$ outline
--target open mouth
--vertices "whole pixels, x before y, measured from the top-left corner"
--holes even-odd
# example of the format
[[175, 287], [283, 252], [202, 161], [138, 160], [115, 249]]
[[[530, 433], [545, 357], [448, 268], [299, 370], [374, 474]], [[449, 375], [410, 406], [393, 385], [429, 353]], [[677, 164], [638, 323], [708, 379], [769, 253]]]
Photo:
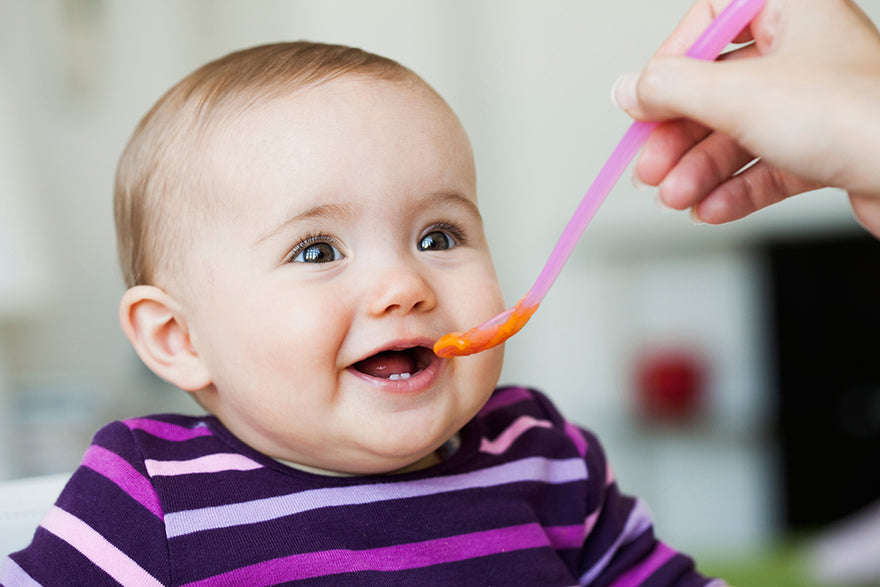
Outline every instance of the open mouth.
[[388, 350], [380, 352], [354, 364], [354, 369], [368, 376], [391, 380], [405, 380], [417, 374], [432, 364], [436, 358], [432, 350], [425, 347], [418, 346], [399, 350]]

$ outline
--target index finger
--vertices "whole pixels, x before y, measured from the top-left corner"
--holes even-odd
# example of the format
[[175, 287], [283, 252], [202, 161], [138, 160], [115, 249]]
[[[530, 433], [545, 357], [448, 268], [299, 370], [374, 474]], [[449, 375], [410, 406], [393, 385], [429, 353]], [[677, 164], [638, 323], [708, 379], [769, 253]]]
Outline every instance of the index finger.
[[[696, 0], [671, 34], [658, 48], [656, 55], [681, 55], [687, 52], [688, 50], [705, 30], [726, 7], [733, 0]], [[749, 42], [753, 39], [750, 28], [746, 27], [733, 41], [737, 43]]]

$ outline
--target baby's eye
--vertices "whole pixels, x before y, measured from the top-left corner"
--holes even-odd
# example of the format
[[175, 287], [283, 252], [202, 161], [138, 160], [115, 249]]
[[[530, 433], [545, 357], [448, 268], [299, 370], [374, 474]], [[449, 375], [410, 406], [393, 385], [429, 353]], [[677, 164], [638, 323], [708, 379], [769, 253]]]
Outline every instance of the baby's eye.
[[323, 240], [313, 240], [309, 239], [296, 248], [290, 255], [291, 262], [298, 263], [329, 263], [343, 258], [342, 253], [333, 245]]
[[441, 230], [435, 230], [423, 236], [419, 243], [418, 248], [421, 251], [435, 251], [451, 249], [457, 245], [454, 238], [446, 232]]

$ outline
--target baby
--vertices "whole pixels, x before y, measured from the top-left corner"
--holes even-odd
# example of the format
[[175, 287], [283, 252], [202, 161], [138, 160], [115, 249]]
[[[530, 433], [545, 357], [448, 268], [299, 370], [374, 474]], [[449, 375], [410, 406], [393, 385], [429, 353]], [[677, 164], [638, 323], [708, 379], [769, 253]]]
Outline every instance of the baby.
[[396, 62], [355, 49], [302, 42], [253, 47], [209, 63], [172, 88], [142, 120], [122, 156], [117, 177], [115, 203], [119, 252], [128, 287], [120, 306], [121, 325], [139, 355], [156, 374], [193, 395], [210, 416], [159, 415], [113, 423], [101, 430], [28, 548], [4, 560], [2, 585], [273, 585], [299, 582], [310, 585], [715, 585], [697, 574], [690, 559], [656, 541], [645, 505], [620, 493], [596, 437], [565, 420], [542, 394], [525, 388], [496, 388], [504, 356], [501, 347], [466, 358], [438, 359], [430, 346], [444, 333], [466, 329], [505, 309], [477, 207], [474, 162], [467, 136], [452, 110], [422, 79]]

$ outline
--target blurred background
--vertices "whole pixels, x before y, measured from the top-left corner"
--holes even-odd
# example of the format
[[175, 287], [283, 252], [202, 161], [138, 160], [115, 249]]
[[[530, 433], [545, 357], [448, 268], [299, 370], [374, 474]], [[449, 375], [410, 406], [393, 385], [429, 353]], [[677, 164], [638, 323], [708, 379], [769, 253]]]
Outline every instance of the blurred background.
[[[72, 471], [96, 429], [109, 420], [162, 411], [198, 411], [182, 391], [171, 389], [143, 367], [117, 326], [117, 304], [124, 287], [117, 267], [111, 205], [115, 163], [136, 122], [165, 90], [202, 63], [238, 48], [280, 40], [306, 39], [354, 45], [395, 58], [425, 77], [457, 111], [474, 143], [481, 203], [500, 278], [509, 303], [518, 300], [533, 282], [569, 216], [630, 121], [609, 102], [610, 88], [619, 74], [638, 69], [686, 12], [691, 0], [588, 2], [579, 0], [153, 0], [0, 0], [0, 480]], [[723, 227], [694, 226], [685, 214], [659, 210], [654, 192], [633, 187], [625, 175], [598, 214], [541, 309], [523, 332], [509, 342], [503, 382], [537, 386], [549, 394], [570, 418], [596, 431], [604, 441], [622, 488], [647, 500], [664, 540], [699, 557], [701, 569], [742, 585], [843, 585], [860, 563], [834, 556], [842, 550], [852, 555], [871, 543], [879, 554], [880, 522], [870, 522], [880, 496], [876, 470], [880, 448], [880, 363], [877, 352], [880, 246], [855, 224], [844, 193], [827, 189]], [[880, 0], [859, 2], [876, 23], [880, 18]], [[858, 584], [880, 584], [864, 574]]]

